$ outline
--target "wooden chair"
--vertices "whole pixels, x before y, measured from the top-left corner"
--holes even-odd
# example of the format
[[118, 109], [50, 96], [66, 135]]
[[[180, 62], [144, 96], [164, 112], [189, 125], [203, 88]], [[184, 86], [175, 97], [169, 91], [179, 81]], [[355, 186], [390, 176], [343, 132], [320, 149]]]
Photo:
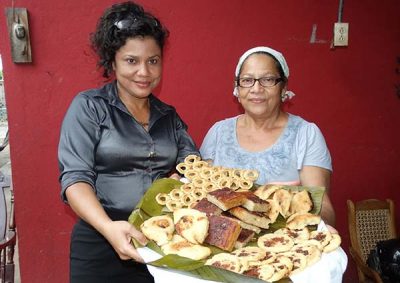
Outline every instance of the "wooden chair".
[[348, 214], [348, 222], [350, 235], [351, 245], [349, 249], [351, 255], [357, 266], [359, 282], [373, 282], [382, 283], [382, 280], [377, 272], [369, 267], [366, 263], [370, 251], [375, 248], [378, 241], [390, 239], [397, 237], [395, 223], [394, 204], [392, 200], [388, 199], [384, 201], [373, 199], [369, 199], [353, 203], [351, 200], [347, 200]]
[[9, 182], [4, 175], [0, 173], [0, 283], [13, 283], [14, 281], [15, 266], [14, 261], [14, 252], [16, 244], [16, 233], [15, 229], [13, 197], [13, 192], [14, 191], [10, 190], [11, 194], [11, 204], [8, 210], [5, 195], [5, 188], [10, 186]]

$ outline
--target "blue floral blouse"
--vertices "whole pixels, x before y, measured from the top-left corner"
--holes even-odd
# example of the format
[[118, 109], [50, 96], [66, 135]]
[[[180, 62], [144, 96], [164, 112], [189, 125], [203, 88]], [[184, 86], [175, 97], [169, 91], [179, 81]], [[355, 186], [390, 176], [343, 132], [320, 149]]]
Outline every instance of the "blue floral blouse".
[[282, 182], [299, 181], [299, 170], [304, 166], [315, 166], [327, 169], [332, 171], [331, 157], [324, 138], [318, 127], [313, 123], [308, 122], [301, 117], [289, 114], [288, 122], [283, 132], [276, 142], [271, 147], [259, 152], [250, 152], [242, 148], [237, 141], [236, 124], [239, 116], [233, 117], [217, 122], [210, 128], [201, 145], [200, 152], [204, 160], [211, 159], [215, 166], [222, 166], [231, 168], [250, 169], [254, 169], [258, 170], [260, 174], [256, 183], [260, 184], [264, 184], [272, 182]]

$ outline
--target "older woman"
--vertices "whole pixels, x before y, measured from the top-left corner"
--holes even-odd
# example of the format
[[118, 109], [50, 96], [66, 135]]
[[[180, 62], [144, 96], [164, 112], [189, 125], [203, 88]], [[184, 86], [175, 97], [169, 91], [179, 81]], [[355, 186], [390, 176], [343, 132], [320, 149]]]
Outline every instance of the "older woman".
[[132, 237], [143, 244], [147, 241], [143, 234], [127, 221], [129, 215], [153, 181], [159, 178], [171, 176], [177, 164], [190, 154], [199, 154], [192, 139], [188, 134], [186, 124], [182, 121], [174, 108], [164, 103], [151, 93], [159, 83], [162, 75], [163, 48], [167, 33], [160, 21], [138, 5], [130, 1], [110, 6], [101, 17], [92, 38], [92, 46], [99, 56], [99, 64], [104, 70], [104, 77], [116, 79], [99, 88], [83, 91], [74, 98], [64, 119], [61, 131], [59, 147], [59, 159], [61, 190], [61, 198], [67, 202], [79, 217], [71, 236], [70, 275], [70, 282], [78, 283], [105, 282], [150, 282], [154, 281], [138, 253], [131, 244]]
[[[304, 186], [323, 186], [329, 190], [330, 178], [332, 169], [330, 154], [322, 134], [316, 125], [282, 110], [282, 101], [295, 95], [287, 90], [289, 71], [286, 61], [281, 53], [268, 47], [257, 47], [249, 50], [242, 55], [236, 68], [234, 93], [244, 110], [243, 114], [217, 122], [211, 127], [203, 141], [200, 151], [203, 159], [212, 160], [213, 164], [234, 168], [246, 168], [257, 169], [260, 173], [257, 183], [261, 184], [272, 183], [279, 183], [300, 184]], [[325, 222], [330, 225], [335, 225], [335, 214], [329, 197], [326, 193], [323, 199], [321, 215]]]

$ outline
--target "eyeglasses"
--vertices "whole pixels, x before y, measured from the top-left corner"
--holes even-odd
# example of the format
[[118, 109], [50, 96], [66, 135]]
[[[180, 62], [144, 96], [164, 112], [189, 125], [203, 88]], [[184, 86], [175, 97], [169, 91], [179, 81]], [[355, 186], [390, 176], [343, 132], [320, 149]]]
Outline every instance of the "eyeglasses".
[[246, 88], [249, 88], [254, 86], [256, 81], [258, 81], [261, 86], [264, 87], [272, 87], [284, 80], [282, 78], [272, 77], [262, 77], [257, 79], [248, 77], [250, 78], [238, 78], [237, 81], [238, 86]]
[[141, 18], [139, 22], [139, 19], [136, 17], [133, 18], [120, 20], [115, 22], [114, 25], [114, 26], [118, 28], [118, 30], [124, 30], [134, 28], [134, 27], [144, 23], [147, 23], [156, 27], [158, 24], [156, 20], [154, 19], [145, 18]]

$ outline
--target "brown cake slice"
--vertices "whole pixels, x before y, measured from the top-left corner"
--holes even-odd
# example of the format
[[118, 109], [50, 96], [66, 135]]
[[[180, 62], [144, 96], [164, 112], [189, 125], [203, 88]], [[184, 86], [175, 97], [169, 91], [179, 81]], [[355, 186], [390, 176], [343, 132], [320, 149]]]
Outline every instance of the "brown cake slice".
[[241, 192], [241, 194], [245, 196], [245, 200], [242, 206], [251, 211], [262, 212], [267, 212], [269, 208], [269, 203], [264, 200], [260, 198], [252, 192], [251, 191], [247, 191], [245, 192]]
[[242, 228], [243, 229], [251, 230], [258, 234], [261, 232], [261, 228], [244, 222], [235, 217], [230, 214], [226, 213], [228, 214], [223, 216], [225, 216], [230, 217], [236, 220]]
[[211, 215], [208, 217], [209, 221], [208, 235], [204, 242], [211, 245], [215, 246], [226, 251], [232, 251], [242, 229], [238, 222], [231, 218], [223, 216]]
[[261, 228], [268, 229], [271, 222], [271, 220], [270, 219], [266, 217], [266, 215], [260, 212], [256, 212], [250, 211], [242, 207], [234, 207], [229, 210], [229, 214], [230, 213], [244, 222], [245, 222], [249, 224], [254, 225]]
[[234, 246], [236, 250], [237, 249], [241, 248], [245, 246], [246, 246], [248, 242], [250, 242], [253, 238], [255, 234], [255, 232], [251, 230], [246, 229], [242, 229], [236, 242]]
[[210, 202], [205, 198], [204, 198], [200, 200], [193, 208], [202, 212], [206, 213], [207, 216], [214, 215], [221, 215], [222, 211], [219, 207], [214, 204]]
[[216, 190], [208, 193], [207, 196], [207, 200], [214, 204], [224, 211], [226, 211], [233, 207], [239, 206], [243, 204], [245, 202], [246, 198], [243, 194], [230, 190], [232, 189], [226, 188], [221, 188], [223, 189]]

